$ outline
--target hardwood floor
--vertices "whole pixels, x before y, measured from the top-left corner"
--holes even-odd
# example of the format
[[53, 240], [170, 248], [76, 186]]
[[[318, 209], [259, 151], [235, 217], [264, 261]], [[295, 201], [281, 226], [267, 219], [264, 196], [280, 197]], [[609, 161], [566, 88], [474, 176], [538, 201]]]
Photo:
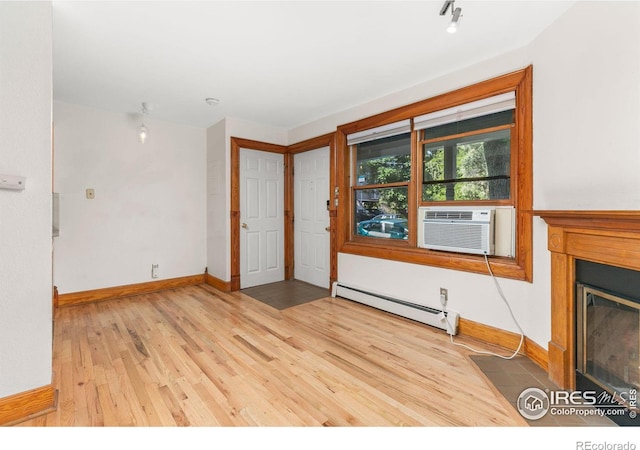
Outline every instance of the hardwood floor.
[[447, 334], [439, 330], [339, 298], [325, 298], [281, 311], [239, 293], [226, 294], [204, 285], [57, 309], [54, 340], [54, 382], [59, 392], [57, 411], [18, 424], [17, 426], [445, 426], [526, 426], [525, 421], [493, 387], [489, 385], [463, 349], [450, 345]]

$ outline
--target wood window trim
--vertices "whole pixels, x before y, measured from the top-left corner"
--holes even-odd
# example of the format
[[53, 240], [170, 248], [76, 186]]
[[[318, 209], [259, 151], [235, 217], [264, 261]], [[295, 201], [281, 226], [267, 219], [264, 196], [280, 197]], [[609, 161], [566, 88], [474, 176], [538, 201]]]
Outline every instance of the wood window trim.
[[[476, 273], [488, 273], [484, 256], [467, 255], [432, 251], [416, 247], [417, 225], [416, 216], [421, 197], [418, 187], [420, 164], [413, 164], [409, 192], [409, 238], [407, 242], [392, 243], [366, 242], [354, 236], [351, 225], [351, 215], [350, 152], [347, 143], [347, 135], [360, 131], [411, 118], [428, 113], [512, 91], [516, 92], [516, 127], [517, 151], [511, 153], [511, 175], [513, 180], [512, 203], [516, 209], [516, 258], [490, 257], [491, 267], [495, 276], [533, 282], [532, 248], [533, 244], [532, 217], [531, 213], [533, 184], [532, 163], [532, 87], [533, 67], [529, 66], [520, 70], [402, 107], [339, 126], [336, 133], [336, 180], [340, 195], [335, 232], [337, 252], [345, 253]], [[415, 137], [412, 141], [412, 161], [421, 161], [418, 143]]]

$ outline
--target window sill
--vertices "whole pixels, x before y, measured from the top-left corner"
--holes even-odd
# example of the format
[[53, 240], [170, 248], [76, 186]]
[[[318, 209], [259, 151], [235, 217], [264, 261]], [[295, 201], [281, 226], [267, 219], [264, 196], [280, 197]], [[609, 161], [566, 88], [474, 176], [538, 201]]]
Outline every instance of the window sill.
[[[338, 252], [376, 258], [430, 266], [481, 274], [488, 274], [485, 258], [480, 255], [471, 255], [436, 251], [420, 248], [408, 247], [386, 246], [356, 242], [346, 242], [339, 248]], [[505, 278], [531, 282], [532, 278], [523, 267], [519, 264], [515, 258], [497, 257], [489, 257], [491, 269], [495, 276]]]

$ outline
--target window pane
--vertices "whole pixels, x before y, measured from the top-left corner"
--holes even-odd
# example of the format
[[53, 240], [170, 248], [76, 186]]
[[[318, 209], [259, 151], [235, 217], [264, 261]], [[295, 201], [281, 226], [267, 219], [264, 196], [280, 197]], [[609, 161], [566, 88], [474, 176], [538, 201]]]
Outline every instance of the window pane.
[[360, 186], [365, 185], [382, 184], [398, 182], [409, 181], [411, 169], [410, 152], [410, 133], [404, 134], [363, 143], [356, 145], [356, 179], [354, 184]]
[[514, 110], [509, 110], [501, 112], [456, 122], [449, 123], [434, 127], [423, 130], [423, 139], [427, 140], [459, 134], [514, 123]]
[[423, 147], [424, 168], [423, 175], [423, 201], [480, 200], [501, 200], [510, 198], [510, 129], [426, 144]]
[[447, 197], [447, 187], [453, 184], [453, 196], [452, 200], [468, 201], [473, 200], [505, 200], [509, 199], [508, 195], [502, 197], [497, 195], [492, 198], [490, 192], [507, 192], [508, 186], [505, 187], [506, 180], [487, 180], [483, 181], [458, 182], [433, 185], [425, 185], [423, 188], [423, 201], [444, 201], [449, 200]]
[[393, 239], [408, 239], [407, 212], [407, 197], [408, 187], [395, 187], [380, 189], [360, 189], [354, 190], [355, 202], [355, 235]]

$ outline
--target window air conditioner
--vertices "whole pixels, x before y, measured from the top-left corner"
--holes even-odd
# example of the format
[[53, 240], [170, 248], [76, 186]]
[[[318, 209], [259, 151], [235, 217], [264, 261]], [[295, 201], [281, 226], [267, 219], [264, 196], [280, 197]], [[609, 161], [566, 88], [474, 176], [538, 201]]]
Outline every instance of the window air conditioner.
[[470, 209], [459, 208], [421, 207], [418, 212], [419, 246], [423, 248], [453, 252], [494, 255], [494, 232], [495, 208], [476, 208]]

